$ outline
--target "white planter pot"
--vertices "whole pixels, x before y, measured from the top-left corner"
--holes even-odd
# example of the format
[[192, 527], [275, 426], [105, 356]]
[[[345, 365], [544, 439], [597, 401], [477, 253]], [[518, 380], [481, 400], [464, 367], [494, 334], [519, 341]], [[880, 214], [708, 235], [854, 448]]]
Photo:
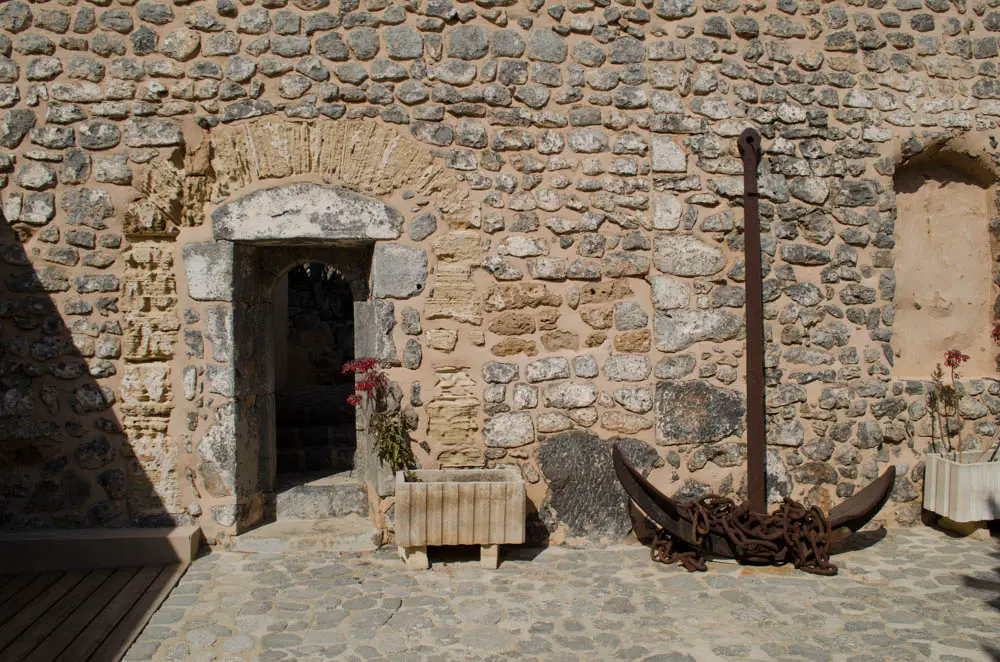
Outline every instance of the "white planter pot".
[[923, 508], [958, 522], [973, 522], [1000, 518], [1000, 462], [987, 462], [987, 453], [979, 451], [955, 453], [955, 459], [938, 454], [926, 454]]
[[395, 535], [400, 554], [410, 568], [428, 568], [426, 546], [443, 545], [479, 545], [481, 549], [481, 565], [496, 569], [498, 561], [498, 545], [503, 544], [522, 544], [525, 539], [526, 495], [525, 483], [519, 472], [512, 469], [448, 469], [444, 470], [421, 470], [396, 473]]

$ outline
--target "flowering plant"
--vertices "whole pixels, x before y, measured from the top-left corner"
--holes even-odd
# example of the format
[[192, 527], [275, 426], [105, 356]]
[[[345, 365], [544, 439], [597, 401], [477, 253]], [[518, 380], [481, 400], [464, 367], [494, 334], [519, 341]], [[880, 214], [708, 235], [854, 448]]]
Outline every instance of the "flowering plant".
[[932, 439], [932, 447], [935, 439], [933, 432], [934, 424], [936, 419], [941, 442], [946, 445], [947, 455], [952, 456], [955, 450], [952, 443], [953, 433], [952, 419], [957, 412], [960, 397], [955, 382], [962, 377], [958, 370], [970, 357], [957, 349], [951, 349], [945, 352], [944, 361], [950, 372], [950, 384], [944, 383], [944, 371], [939, 362], [931, 375], [933, 387], [927, 398], [931, 409]]
[[373, 438], [376, 455], [394, 472], [401, 470], [409, 470], [415, 466], [415, 460], [401, 409], [398, 405], [390, 406], [389, 397], [389, 380], [381, 369], [382, 365], [378, 358], [365, 357], [345, 362], [341, 373], [355, 375], [355, 392], [347, 398], [348, 403], [358, 409], [371, 402], [371, 412], [368, 429]]

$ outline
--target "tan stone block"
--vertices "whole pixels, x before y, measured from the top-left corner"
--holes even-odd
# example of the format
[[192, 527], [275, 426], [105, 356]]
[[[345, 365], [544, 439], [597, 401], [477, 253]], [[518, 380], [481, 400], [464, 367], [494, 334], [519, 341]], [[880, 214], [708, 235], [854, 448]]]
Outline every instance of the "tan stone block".
[[639, 330], [618, 334], [614, 339], [614, 346], [617, 351], [627, 353], [642, 353], [649, 352], [651, 348], [651, 334], [649, 330]]
[[491, 347], [491, 352], [496, 356], [510, 356], [522, 353], [528, 356], [535, 356], [538, 352], [536, 343], [532, 340], [525, 340], [517, 338], [507, 338]]
[[626, 298], [633, 293], [627, 281], [623, 280], [604, 281], [595, 283], [589, 283], [580, 286], [580, 297], [579, 304], [584, 305], [592, 303], [604, 303], [618, 300]]
[[471, 447], [447, 448], [437, 455], [437, 460], [440, 466], [444, 468], [461, 468], [482, 467], [484, 464], [484, 454], [482, 449], [469, 446]]
[[123, 229], [125, 235], [130, 238], [174, 237], [178, 234], [179, 230], [158, 207], [148, 200], [143, 199], [132, 204], [125, 210]]
[[477, 329], [470, 332], [469, 337], [471, 342], [474, 346], [481, 347], [485, 345], [485, 333], [482, 331]]
[[477, 325], [482, 324], [482, 313], [479, 295], [471, 276], [471, 266], [467, 264], [463, 265], [454, 265], [440, 264], [436, 270], [434, 286], [430, 290], [429, 296], [424, 307], [424, 315], [427, 320], [448, 318]]
[[512, 283], [510, 284], [499, 284], [491, 287], [486, 296], [485, 303], [485, 310], [489, 312], [517, 309], [528, 307], [535, 308], [540, 306], [557, 307], [562, 304], [561, 296], [551, 293], [545, 285], [536, 283]]
[[537, 314], [538, 328], [541, 330], [553, 330], [557, 328], [557, 323], [560, 317], [560, 312], [557, 310], [543, 310]]
[[447, 329], [430, 329], [425, 332], [425, 336], [430, 347], [437, 350], [445, 352], [450, 352], [454, 350], [457, 344], [458, 336], [458, 331]]
[[127, 317], [125, 321], [123, 349], [124, 359], [141, 361], [171, 359], [174, 355], [174, 349], [180, 325], [176, 317], [160, 316], [141, 317]]
[[589, 348], [599, 347], [601, 345], [607, 340], [607, 334], [603, 332], [595, 332], [588, 335], [585, 341], [585, 346]]
[[587, 308], [581, 308], [579, 312], [581, 319], [589, 326], [595, 329], [607, 329], [611, 327], [613, 323], [613, 309], [610, 307], [589, 307]]
[[653, 422], [647, 418], [630, 412], [608, 411], [601, 414], [601, 426], [607, 430], [617, 432], [624, 434], [635, 434], [643, 430], [652, 428]]
[[427, 436], [429, 443], [435, 446], [451, 448], [456, 447], [468, 448], [475, 447], [478, 440], [480, 399], [474, 395], [478, 387], [464, 369], [447, 366], [437, 367], [438, 378], [436, 386], [439, 394], [430, 401], [426, 407], [427, 419]]
[[572, 332], [560, 330], [543, 333], [540, 340], [547, 351], [557, 351], [563, 349], [570, 349], [575, 350], [579, 348], [580, 340], [578, 334]]
[[436, 237], [432, 243], [433, 252], [438, 259], [447, 262], [454, 262], [479, 261], [482, 257], [482, 246], [481, 235], [478, 231], [466, 230], [457, 230]]
[[142, 403], [168, 403], [172, 401], [171, 382], [171, 366], [166, 363], [151, 363], [153, 364], [126, 365], [122, 375], [121, 388], [122, 401], [124, 405], [130, 405]]
[[520, 335], [535, 333], [535, 323], [533, 319], [530, 315], [522, 313], [509, 313], [496, 318], [490, 322], [487, 328], [491, 332], [500, 335]]

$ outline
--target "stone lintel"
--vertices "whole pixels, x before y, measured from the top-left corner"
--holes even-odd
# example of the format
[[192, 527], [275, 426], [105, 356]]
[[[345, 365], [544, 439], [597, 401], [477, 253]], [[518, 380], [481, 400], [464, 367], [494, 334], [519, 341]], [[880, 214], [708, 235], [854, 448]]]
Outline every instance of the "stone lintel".
[[253, 242], [280, 242], [318, 240], [341, 240], [368, 241], [400, 238], [404, 219], [397, 211], [377, 200], [338, 187], [301, 183], [257, 191], [221, 206], [212, 213], [213, 231], [216, 239]]

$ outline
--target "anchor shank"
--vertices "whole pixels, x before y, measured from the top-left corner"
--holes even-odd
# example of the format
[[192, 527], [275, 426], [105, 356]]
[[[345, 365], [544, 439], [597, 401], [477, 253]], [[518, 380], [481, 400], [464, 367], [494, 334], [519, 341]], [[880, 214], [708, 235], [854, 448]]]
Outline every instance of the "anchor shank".
[[746, 314], [747, 418], [747, 499], [752, 510], [761, 513], [767, 512], [766, 479], [764, 348], [762, 265], [758, 200], [757, 172], [760, 156], [761, 138], [756, 130], [749, 128], [740, 135], [739, 145], [744, 167], [744, 217]]

